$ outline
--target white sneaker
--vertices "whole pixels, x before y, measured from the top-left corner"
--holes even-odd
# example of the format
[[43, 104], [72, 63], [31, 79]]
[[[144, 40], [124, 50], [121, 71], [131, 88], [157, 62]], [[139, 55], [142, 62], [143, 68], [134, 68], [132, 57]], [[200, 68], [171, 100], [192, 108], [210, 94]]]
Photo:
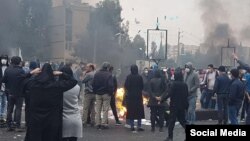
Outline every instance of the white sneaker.
[[126, 128], [130, 128], [132, 127], [128, 124], [125, 124], [124, 127]]

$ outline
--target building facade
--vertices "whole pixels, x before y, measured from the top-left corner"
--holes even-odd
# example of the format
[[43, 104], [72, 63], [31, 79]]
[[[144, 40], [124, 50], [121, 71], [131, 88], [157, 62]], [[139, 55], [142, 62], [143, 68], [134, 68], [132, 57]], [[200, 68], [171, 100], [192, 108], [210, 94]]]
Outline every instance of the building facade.
[[52, 7], [50, 14], [49, 23], [49, 32], [50, 37], [49, 48], [51, 48], [50, 56], [49, 60], [60, 62], [66, 62], [64, 61], [69, 60], [76, 59], [74, 55], [76, 46], [82, 35], [86, 34], [90, 13], [92, 8], [86, 3], [82, 3], [81, 0], [53, 0]]

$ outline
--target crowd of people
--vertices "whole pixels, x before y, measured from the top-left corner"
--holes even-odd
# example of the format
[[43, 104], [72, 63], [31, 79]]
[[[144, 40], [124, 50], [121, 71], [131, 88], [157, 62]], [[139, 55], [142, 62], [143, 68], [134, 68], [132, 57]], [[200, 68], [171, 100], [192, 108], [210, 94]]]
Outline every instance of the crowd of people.
[[[83, 136], [83, 129], [89, 125], [95, 127], [99, 130], [105, 130], [110, 128], [110, 124], [108, 116], [109, 109], [111, 108], [115, 119], [116, 125], [122, 125], [117, 113], [116, 102], [115, 96], [118, 86], [116, 77], [113, 72], [114, 68], [110, 63], [104, 62], [98, 70], [93, 63], [85, 64], [81, 62], [78, 69], [72, 69], [73, 65], [69, 63], [58, 66], [52, 63], [44, 63], [41, 67], [39, 62], [33, 61], [28, 64], [23, 63], [20, 57], [15, 56], [9, 59], [7, 55], [2, 55], [0, 65], [1, 69], [0, 74], [0, 126], [6, 125], [8, 131], [23, 130], [21, 123], [21, 116], [23, 104], [25, 102], [25, 122], [26, 134], [25, 141], [75, 141]], [[218, 124], [239, 124], [238, 119], [240, 113], [246, 124], [250, 124], [250, 66], [244, 63], [234, 54], [233, 57], [239, 63], [239, 67], [232, 69], [227, 73], [226, 67], [221, 66], [217, 69], [211, 64], [209, 65], [202, 81], [199, 80], [199, 75], [191, 62], [186, 63], [184, 67], [175, 69], [161, 70], [156, 64], [150, 68], [145, 68], [141, 74], [136, 65], [132, 65], [130, 69], [131, 73], [126, 77], [123, 88], [125, 89], [124, 104], [127, 108], [126, 119], [126, 124], [129, 125], [132, 132], [139, 132], [144, 131], [141, 120], [145, 118], [143, 100], [143, 96], [149, 98], [148, 105], [150, 109], [151, 132], [155, 132], [156, 127], [159, 127], [159, 132], [163, 132], [164, 122], [168, 128], [168, 136], [166, 141], [173, 141], [173, 130], [177, 119], [185, 130], [186, 125], [191, 125], [195, 124], [196, 118], [196, 106], [199, 93], [201, 93], [200, 100], [201, 108], [206, 109], [214, 109], [218, 110]], [[83, 108], [82, 115], [79, 107], [79, 103], [83, 98]], [[135, 120], [137, 120], [137, 126], [135, 126]]]

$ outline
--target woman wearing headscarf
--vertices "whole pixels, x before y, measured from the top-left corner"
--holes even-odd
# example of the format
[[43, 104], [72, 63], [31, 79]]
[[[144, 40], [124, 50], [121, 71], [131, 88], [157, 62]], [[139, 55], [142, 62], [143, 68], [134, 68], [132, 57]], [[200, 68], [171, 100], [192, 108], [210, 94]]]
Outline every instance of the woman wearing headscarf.
[[[42, 68], [41, 73], [39, 74], [30, 82], [28, 87], [25, 87], [25, 89], [29, 89], [30, 102], [29, 107], [29, 120], [27, 128], [26, 141], [62, 141], [62, 131], [63, 97], [63, 92], [67, 91], [73, 88], [77, 83], [77, 82], [74, 78], [67, 74], [62, 72], [56, 71], [53, 72], [52, 68], [50, 64], [46, 63]], [[55, 80], [55, 76], [59, 76], [59, 74], [61, 79], [57, 81]]]
[[138, 68], [136, 65], [132, 65], [131, 68], [131, 74], [127, 76], [125, 83], [125, 89], [127, 92], [127, 119], [130, 119], [131, 131], [135, 132], [134, 124], [134, 120], [137, 119], [138, 121], [138, 127], [137, 131], [144, 131], [144, 130], [141, 126], [141, 119], [145, 118], [143, 102], [142, 94], [143, 86], [143, 81], [142, 77], [138, 74]]
[[[77, 138], [81, 138], [82, 136], [82, 123], [79, 105], [78, 103], [79, 99], [80, 91], [80, 87], [78, 84], [71, 89], [65, 92], [64, 91], [63, 104], [63, 141], [77, 141]], [[73, 72], [69, 66], [66, 66], [61, 69], [61, 72], [68, 74], [71, 77], [73, 77]], [[64, 78], [60, 77], [59, 76], [59, 80], [61, 80]]]
[[[31, 83], [32, 85], [32, 80], [34, 79], [36, 75], [33, 75], [27, 79], [24, 79], [23, 83], [22, 81], [22, 88], [23, 96], [25, 100], [25, 122], [27, 127], [29, 119], [29, 116], [28, 118], [29, 112], [29, 104], [30, 100], [29, 93], [29, 89], [26, 89], [23, 87], [28, 87]], [[37, 63], [33, 61], [31, 61], [29, 65], [29, 72], [30, 72], [36, 69], [37, 67], [38, 69]], [[23, 90], [25, 89], [25, 91]]]

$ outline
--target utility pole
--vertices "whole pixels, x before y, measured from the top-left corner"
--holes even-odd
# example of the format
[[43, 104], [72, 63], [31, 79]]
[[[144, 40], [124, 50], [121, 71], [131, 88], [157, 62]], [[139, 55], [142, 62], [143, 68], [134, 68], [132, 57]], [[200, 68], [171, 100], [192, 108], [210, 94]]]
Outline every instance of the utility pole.
[[178, 40], [177, 47], [178, 45], [177, 58], [177, 65], [180, 65], [180, 43], [181, 33], [182, 33], [179, 29], [178, 34]]
[[93, 56], [93, 63], [96, 64], [96, 55], [97, 41], [97, 30], [95, 30], [94, 37], [94, 43]]
[[180, 37], [181, 33], [179, 29], [178, 34], [178, 45], [177, 43], [178, 47], [178, 52], [177, 56], [179, 59], [180, 51]]

